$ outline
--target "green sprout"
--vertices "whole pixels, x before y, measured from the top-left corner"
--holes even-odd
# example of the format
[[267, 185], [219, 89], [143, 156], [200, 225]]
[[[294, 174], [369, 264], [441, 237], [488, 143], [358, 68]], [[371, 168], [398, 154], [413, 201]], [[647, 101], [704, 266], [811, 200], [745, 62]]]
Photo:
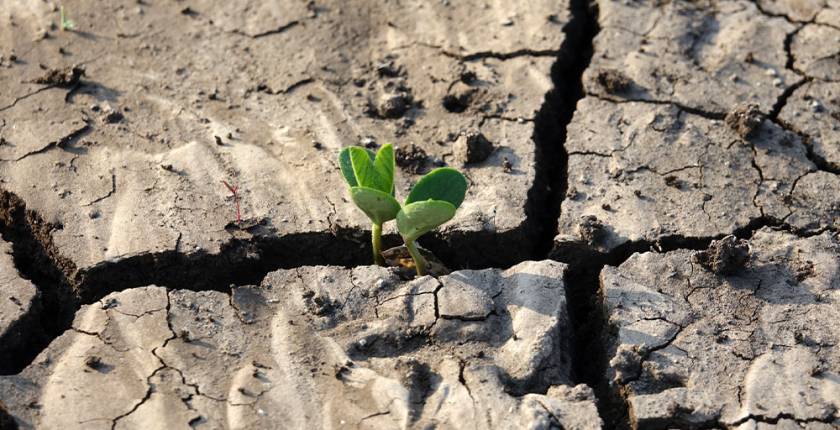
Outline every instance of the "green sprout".
[[427, 263], [415, 244], [416, 239], [453, 218], [464, 199], [467, 187], [467, 182], [463, 175], [455, 169], [449, 168], [437, 168], [421, 178], [410, 192], [405, 204], [396, 215], [397, 227], [405, 243], [406, 247], [414, 260], [418, 276], [425, 276]]
[[76, 27], [75, 22], [67, 17], [63, 6], [60, 6], [60, 27], [62, 31], [73, 31]]
[[381, 265], [385, 263], [381, 251], [381, 236], [382, 226], [385, 222], [396, 219], [397, 227], [415, 264], [417, 275], [422, 276], [426, 274], [427, 262], [417, 248], [415, 242], [419, 237], [452, 219], [464, 199], [467, 187], [467, 181], [461, 173], [451, 168], [437, 168], [421, 178], [410, 192], [403, 206], [395, 198], [395, 186], [394, 175], [395, 167], [393, 146], [389, 144], [384, 146], [375, 154], [363, 148], [357, 147], [346, 147], [339, 155], [340, 169], [349, 186], [352, 200], [372, 221], [372, 243], [375, 263]]
[[400, 209], [400, 205], [394, 197], [394, 177], [395, 163], [393, 145], [385, 145], [375, 154], [361, 147], [348, 147], [341, 152], [339, 158], [341, 171], [350, 188], [351, 197], [354, 202], [372, 221], [372, 244], [375, 264], [384, 265], [385, 261], [381, 253], [381, 236], [382, 226], [385, 222], [395, 219]]

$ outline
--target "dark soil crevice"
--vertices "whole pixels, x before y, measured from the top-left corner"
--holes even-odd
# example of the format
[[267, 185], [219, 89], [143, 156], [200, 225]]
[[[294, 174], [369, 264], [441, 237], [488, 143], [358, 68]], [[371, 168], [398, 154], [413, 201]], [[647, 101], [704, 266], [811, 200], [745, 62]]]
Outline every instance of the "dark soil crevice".
[[790, 86], [786, 88], [782, 94], [779, 97], [769, 113], [768, 118], [776, 120], [792, 94], [798, 89], [809, 82], [810, 82], [810, 78], [804, 78]]
[[682, 111], [708, 119], [713, 120], [723, 120], [726, 116], [726, 112], [721, 112], [709, 111], [686, 105], [675, 101], [639, 98], [622, 98], [610, 97], [593, 93], [587, 93], [586, 96], [596, 98], [600, 100], [616, 104], [631, 103], [643, 103], [655, 105], [666, 105], [676, 107]]
[[13, 355], [15, 359], [0, 366], [0, 374], [14, 374], [31, 362], [40, 351], [48, 345], [50, 341], [69, 328], [78, 305], [78, 301], [72, 292], [72, 285], [64, 274], [70, 272], [75, 268], [70, 261], [60, 256], [52, 243], [51, 233], [56, 227], [44, 221], [39, 215], [28, 209], [22, 200], [13, 194], [0, 190], [0, 236], [6, 241], [12, 244], [12, 255], [14, 263], [21, 276], [35, 284], [39, 291], [40, 301], [39, 323], [44, 332], [44, 336], [36, 335], [23, 344], [22, 349]]
[[593, 51], [593, 41], [599, 30], [597, 20], [597, 5], [587, 0], [574, 0], [570, 4], [572, 19], [564, 28], [565, 38], [557, 59], [552, 67], [551, 76], [554, 88], [546, 94], [545, 101], [535, 118], [534, 140], [536, 144], [536, 165], [537, 177], [534, 185], [529, 192], [526, 208], [527, 217], [538, 222], [537, 240], [534, 256], [542, 259], [550, 252], [557, 230], [561, 204], [567, 189], [567, 169], [568, 155], [565, 147], [567, 127], [572, 120], [578, 101], [585, 96], [582, 75], [589, 66]]
[[818, 170], [838, 175], [840, 175], [840, 166], [827, 160], [818, 154], [815, 153], [810, 136], [802, 132], [792, 125], [776, 117], [772, 117], [768, 118], [775, 124], [781, 128], [798, 136], [800, 139], [806, 150], [806, 157], [816, 166]]

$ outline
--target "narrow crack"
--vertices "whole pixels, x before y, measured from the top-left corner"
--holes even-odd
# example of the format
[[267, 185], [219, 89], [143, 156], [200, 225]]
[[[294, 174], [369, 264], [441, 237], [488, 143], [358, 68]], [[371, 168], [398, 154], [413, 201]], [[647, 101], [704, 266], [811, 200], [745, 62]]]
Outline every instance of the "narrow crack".
[[726, 112], [721, 112], [709, 111], [698, 108], [682, 104], [678, 102], [669, 100], [648, 99], [630, 98], [623, 98], [611, 97], [599, 94], [592, 93], [588, 93], [585, 95], [604, 101], [616, 104], [633, 103], [637, 103], [672, 106], [677, 108], [682, 111], [702, 117], [706, 119], [715, 120], [723, 120], [726, 116]]

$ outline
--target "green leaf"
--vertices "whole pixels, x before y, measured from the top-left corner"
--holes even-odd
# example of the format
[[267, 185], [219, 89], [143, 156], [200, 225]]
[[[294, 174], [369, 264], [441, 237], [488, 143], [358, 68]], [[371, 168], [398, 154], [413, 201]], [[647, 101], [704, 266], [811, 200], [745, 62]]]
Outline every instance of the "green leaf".
[[358, 183], [354, 174], [350, 157], [350, 147], [346, 147], [340, 152], [339, 157], [339, 166], [342, 174], [350, 187], [354, 187], [358, 185]]
[[411, 191], [405, 202], [407, 204], [429, 200], [435, 200], [444, 201], [449, 203], [456, 208], [460, 206], [464, 199], [467, 187], [467, 182], [465, 177], [461, 173], [454, 169], [450, 168], [439, 168], [432, 171], [420, 179]]
[[[351, 152], [351, 148], [364, 149], [357, 146], [346, 147], [339, 153], [339, 165], [341, 172], [349, 186], [353, 187], [359, 185], [353, 170], [350, 152]], [[374, 160], [374, 154], [366, 149], [371, 160]]]
[[456, 207], [447, 201], [433, 200], [428, 200], [408, 204], [399, 211], [396, 216], [397, 227], [400, 233], [406, 241], [412, 241], [417, 239], [418, 237], [450, 220], [456, 214]]
[[393, 178], [387, 178], [382, 175], [376, 167], [369, 151], [358, 147], [349, 147], [350, 160], [355, 177], [359, 186], [370, 188], [382, 191], [389, 194], [393, 188]]
[[393, 194], [394, 188], [394, 181], [395, 161], [394, 150], [392, 144], [387, 144], [380, 148], [375, 157], [374, 164], [377, 171], [386, 182], [390, 182], [389, 190], [382, 190]]
[[350, 189], [352, 201], [375, 223], [380, 225], [395, 218], [400, 210], [400, 204], [390, 194], [374, 189], [363, 187], [353, 187]]

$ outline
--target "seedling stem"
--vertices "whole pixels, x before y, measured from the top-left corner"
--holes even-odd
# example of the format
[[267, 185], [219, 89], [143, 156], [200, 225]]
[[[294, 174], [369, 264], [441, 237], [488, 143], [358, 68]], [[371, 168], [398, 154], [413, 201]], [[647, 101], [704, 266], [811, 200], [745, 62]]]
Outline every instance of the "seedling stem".
[[372, 244], [374, 260], [375, 264], [382, 266], [385, 266], [385, 261], [381, 251], [381, 237], [382, 225], [374, 223], [372, 225]]
[[237, 225], [241, 225], [242, 222], [241, 217], [240, 205], [239, 198], [237, 192], [239, 187], [229, 185], [224, 179], [222, 182], [228, 189], [231, 193], [233, 197], [235, 203], [236, 211], [236, 219]]

